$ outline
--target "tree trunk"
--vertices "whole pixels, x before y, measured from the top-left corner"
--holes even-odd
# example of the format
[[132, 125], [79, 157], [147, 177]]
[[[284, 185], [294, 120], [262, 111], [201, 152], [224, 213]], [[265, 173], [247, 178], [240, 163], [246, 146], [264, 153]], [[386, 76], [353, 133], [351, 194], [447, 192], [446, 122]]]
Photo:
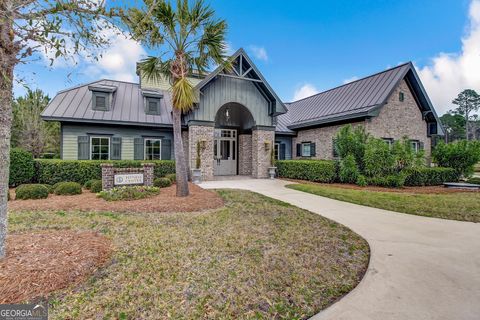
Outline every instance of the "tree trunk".
[[465, 122], [466, 139], [467, 141], [469, 140], [468, 131], [468, 123], [469, 113], [466, 112], [465, 115], [466, 124]]
[[188, 169], [187, 167], [181, 131], [181, 110], [174, 107], [173, 110], [173, 120], [174, 142], [175, 165], [176, 169], [176, 195], [179, 197], [184, 197], [189, 195], [188, 176]]

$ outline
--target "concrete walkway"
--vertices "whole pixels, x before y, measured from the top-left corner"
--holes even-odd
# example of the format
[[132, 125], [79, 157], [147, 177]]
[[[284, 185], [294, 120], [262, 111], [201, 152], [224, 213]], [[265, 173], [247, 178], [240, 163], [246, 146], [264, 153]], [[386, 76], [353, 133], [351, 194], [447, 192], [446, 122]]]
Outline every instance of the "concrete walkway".
[[467, 319], [480, 319], [480, 224], [430, 218], [398, 213], [347, 203], [289, 189], [283, 186], [292, 182], [277, 180], [262, 180], [246, 179], [244, 180], [203, 182], [200, 186], [206, 188], [231, 188], [251, 190], [273, 198], [278, 199], [334, 220], [349, 227], [367, 240], [371, 249], [371, 258], [368, 270], [363, 280], [352, 292], [330, 307], [316, 315], [311, 319], [376, 319], [380, 320], [391, 319], [436, 319], [454, 320]]

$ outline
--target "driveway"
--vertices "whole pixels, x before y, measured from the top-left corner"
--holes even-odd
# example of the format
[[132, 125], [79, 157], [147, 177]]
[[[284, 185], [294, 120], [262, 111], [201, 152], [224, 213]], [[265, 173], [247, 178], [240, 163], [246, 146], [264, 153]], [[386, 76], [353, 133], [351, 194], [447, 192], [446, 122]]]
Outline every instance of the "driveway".
[[250, 190], [291, 204], [329, 218], [349, 227], [367, 240], [371, 249], [370, 265], [364, 278], [354, 290], [330, 307], [316, 315], [311, 319], [376, 319], [380, 320], [389, 319], [446, 319], [480, 319], [480, 224], [445, 220], [398, 213], [343, 202], [285, 188], [290, 182], [279, 180], [264, 180], [246, 179], [244, 180], [218, 181], [203, 182], [200, 186], [206, 188], [230, 188]]

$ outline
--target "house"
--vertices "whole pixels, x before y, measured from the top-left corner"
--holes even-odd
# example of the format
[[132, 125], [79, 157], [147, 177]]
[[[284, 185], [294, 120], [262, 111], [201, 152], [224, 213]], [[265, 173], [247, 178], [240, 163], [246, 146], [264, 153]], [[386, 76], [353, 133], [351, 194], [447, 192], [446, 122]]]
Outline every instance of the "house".
[[[429, 155], [432, 136], [442, 134], [442, 129], [434, 109], [411, 63], [405, 64], [292, 103], [283, 103], [245, 52], [242, 48], [232, 56], [233, 68], [227, 71], [220, 67], [204, 77], [192, 73], [190, 80], [195, 86], [198, 98], [192, 110], [183, 116], [183, 137], [185, 153], [191, 168], [195, 165], [197, 146], [200, 146], [201, 167], [204, 180], [209, 180], [218, 175], [246, 175], [258, 178], [266, 177], [272, 151], [277, 159], [297, 159], [301, 158], [330, 159], [334, 158], [333, 140], [338, 128], [345, 124], [362, 125], [374, 136], [385, 139], [387, 144], [408, 135], [415, 150], [424, 149]], [[172, 104], [168, 81], [161, 78], [154, 81], [139, 73], [139, 84], [108, 80], [102, 80], [78, 86], [59, 92], [42, 114], [43, 119], [61, 122], [61, 159], [88, 160], [142, 160], [173, 159]]]

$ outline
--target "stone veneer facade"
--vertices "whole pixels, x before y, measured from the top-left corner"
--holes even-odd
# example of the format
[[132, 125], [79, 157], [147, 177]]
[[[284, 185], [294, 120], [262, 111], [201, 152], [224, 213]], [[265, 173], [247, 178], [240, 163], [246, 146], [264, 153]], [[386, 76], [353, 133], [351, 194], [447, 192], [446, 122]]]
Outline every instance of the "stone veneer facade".
[[240, 134], [238, 137], [238, 167], [239, 175], [252, 175], [252, 134]]
[[[381, 109], [378, 115], [364, 121], [350, 123], [354, 126], [359, 125], [364, 125], [368, 133], [377, 138], [390, 138], [395, 140], [399, 140], [406, 136], [410, 139], [423, 142], [427, 160], [430, 156], [431, 148], [431, 138], [427, 136], [427, 124], [423, 119], [422, 113], [416, 102], [414, 97], [405, 80], [402, 80]], [[299, 159], [296, 153], [296, 144], [304, 142], [311, 142], [315, 143], [316, 151], [315, 159], [333, 159], [333, 140], [339, 128], [346, 124], [342, 124], [311, 129], [299, 130], [297, 136], [292, 139], [292, 158]], [[404, 101], [399, 101], [399, 93], [404, 92]]]
[[190, 169], [194, 169], [196, 164], [197, 150], [197, 142], [200, 141], [201, 145], [200, 156], [201, 160], [202, 180], [212, 180], [214, 175], [214, 167], [213, 169], [214, 157], [213, 153], [214, 151], [214, 126], [209, 126], [193, 125], [189, 126], [188, 135], [188, 151], [186, 154], [188, 157], [188, 161]]
[[252, 176], [255, 178], [268, 178], [268, 169], [271, 165], [270, 161], [272, 149], [274, 145], [274, 138], [275, 132], [268, 130], [252, 130]]

